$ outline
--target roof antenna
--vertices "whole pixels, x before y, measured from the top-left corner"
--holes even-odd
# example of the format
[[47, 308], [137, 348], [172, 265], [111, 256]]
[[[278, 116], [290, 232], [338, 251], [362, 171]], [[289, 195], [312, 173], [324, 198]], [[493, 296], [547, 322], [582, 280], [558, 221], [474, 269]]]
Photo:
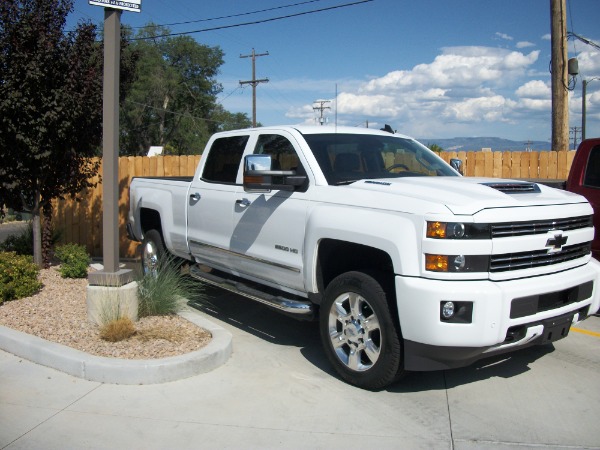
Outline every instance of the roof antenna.
[[382, 131], [385, 131], [390, 133], [395, 134], [395, 132], [391, 127], [389, 124], [385, 124], [384, 128], [379, 129]]

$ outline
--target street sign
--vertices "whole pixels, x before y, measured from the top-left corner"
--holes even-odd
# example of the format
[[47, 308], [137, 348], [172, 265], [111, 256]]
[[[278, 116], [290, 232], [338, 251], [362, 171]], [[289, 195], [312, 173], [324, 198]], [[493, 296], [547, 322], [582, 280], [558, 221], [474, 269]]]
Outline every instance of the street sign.
[[87, 0], [90, 5], [106, 7], [108, 8], [117, 9], [134, 12], [141, 12], [141, 4], [142, 0], [129, 0], [125, 1], [121, 0]]

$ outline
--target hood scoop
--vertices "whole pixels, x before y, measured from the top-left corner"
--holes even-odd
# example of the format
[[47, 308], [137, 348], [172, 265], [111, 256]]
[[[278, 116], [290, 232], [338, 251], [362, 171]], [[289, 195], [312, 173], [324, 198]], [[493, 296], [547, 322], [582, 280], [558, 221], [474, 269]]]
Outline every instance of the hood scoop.
[[518, 194], [537, 193], [541, 192], [540, 188], [536, 183], [526, 182], [492, 182], [488, 183], [483, 183], [481, 184], [497, 190], [504, 193], [509, 194]]

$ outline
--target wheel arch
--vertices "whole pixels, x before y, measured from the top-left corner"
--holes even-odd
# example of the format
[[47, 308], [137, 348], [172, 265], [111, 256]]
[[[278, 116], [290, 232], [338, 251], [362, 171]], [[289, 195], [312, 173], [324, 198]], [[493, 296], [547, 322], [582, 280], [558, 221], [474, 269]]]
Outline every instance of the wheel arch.
[[316, 279], [318, 292], [324, 292], [329, 283], [339, 275], [346, 272], [357, 271], [368, 273], [377, 277], [379, 281], [389, 294], [393, 294], [394, 267], [391, 256], [383, 250], [362, 244], [334, 239], [324, 239], [319, 242], [317, 257], [316, 272]]
[[140, 208], [140, 225], [142, 233], [144, 234], [153, 229], [157, 230], [161, 235], [164, 238], [160, 213], [156, 210], [148, 208]]

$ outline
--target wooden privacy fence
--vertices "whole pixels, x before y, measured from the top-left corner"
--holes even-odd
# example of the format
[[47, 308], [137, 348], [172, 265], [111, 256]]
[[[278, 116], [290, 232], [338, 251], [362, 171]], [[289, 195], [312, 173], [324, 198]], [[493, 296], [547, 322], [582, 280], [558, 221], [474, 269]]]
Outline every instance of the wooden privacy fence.
[[[463, 160], [463, 171], [466, 176], [503, 178], [556, 179], [565, 180], [571, 166], [575, 151], [554, 152], [549, 151], [537, 152], [484, 152], [463, 151], [459, 152], [442, 152], [441, 157], [448, 162], [454, 157]], [[53, 213], [53, 227], [61, 232], [61, 242], [70, 242], [84, 245], [92, 257], [101, 257], [103, 249], [102, 240], [102, 186], [99, 182], [95, 188], [86, 190], [80, 193], [78, 201], [68, 199], [55, 201]], [[137, 258], [137, 244], [128, 240], [126, 234], [126, 227], [129, 204], [129, 186], [133, 176], [193, 176], [197, 165], [200, 160], [200, 155], [183, 156], [125, 157], [119, 158], [119, 251], [122, 258]], [[97, 175], [92, 182], [100, 181]]]

